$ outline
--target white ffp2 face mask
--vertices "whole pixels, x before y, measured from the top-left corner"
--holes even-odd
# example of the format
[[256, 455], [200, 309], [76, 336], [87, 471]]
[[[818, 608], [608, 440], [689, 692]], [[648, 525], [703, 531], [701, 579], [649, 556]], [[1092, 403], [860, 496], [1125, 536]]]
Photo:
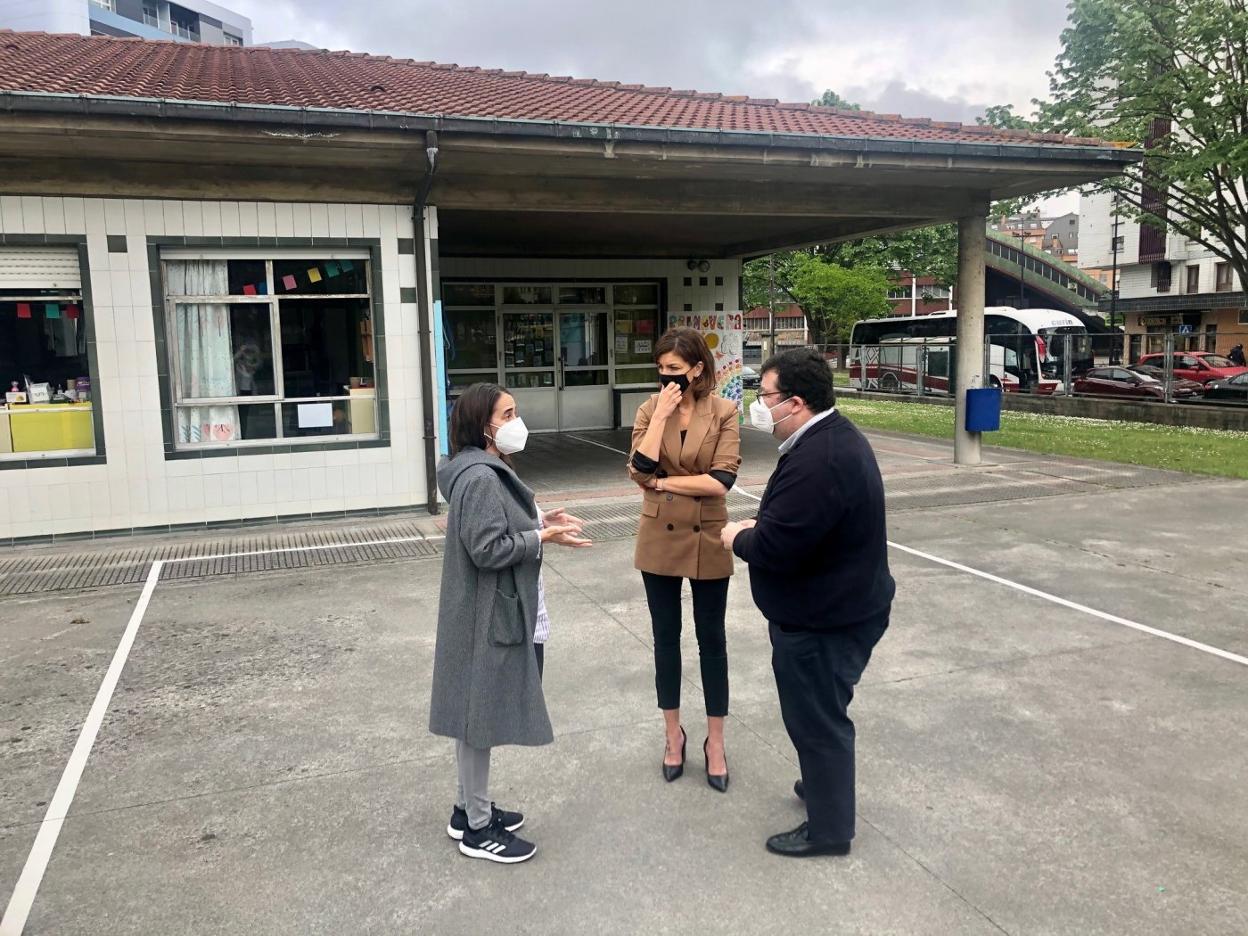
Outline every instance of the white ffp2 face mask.
[[[776, 422], [772, 414], [772, 408], [768, 407], [756, 398], [750, 406], [750, 413], [751, 423], [754, 428], [769, 433], [773, 432], [776, 425], [791, 417], [792, 413]], [[788, 401], [783, 399], [777, 406]]]
[[500, 427], [492, 426], [496, 431], [493, 439], [495, 447], [504, 455], [510, 455], [523, 451], [526, 445], [529, 432], [522, 418], [518, 417]]

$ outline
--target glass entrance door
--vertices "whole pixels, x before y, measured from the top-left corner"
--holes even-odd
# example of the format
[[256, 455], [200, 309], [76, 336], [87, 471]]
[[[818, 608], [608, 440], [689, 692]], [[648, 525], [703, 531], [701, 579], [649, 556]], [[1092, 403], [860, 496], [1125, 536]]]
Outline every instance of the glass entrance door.
[[559, 427], [561, 431], [588, 429], [610, 428], [613, 420], [609, 352], [609, 318], [606, 310], [560, 310], [558, 314], [558, 347]]
[[520, 412], [530, 430], [547, 431], [559, 428], [558, 414], [557, 363], [555, 344], [555, 313], [551, 310], [513, 312], [504, 310], [502, 314], [502, 349], [504, 386], [516, 400]]

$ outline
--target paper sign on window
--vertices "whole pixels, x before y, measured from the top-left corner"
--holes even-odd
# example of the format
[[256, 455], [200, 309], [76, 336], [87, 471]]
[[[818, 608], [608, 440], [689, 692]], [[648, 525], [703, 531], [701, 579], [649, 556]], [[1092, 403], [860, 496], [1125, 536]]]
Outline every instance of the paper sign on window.
[[309, 403], [298, 405], [297, 416], [299, 429], [331, 428], [333, 424], [333, 408], [331, 403]]

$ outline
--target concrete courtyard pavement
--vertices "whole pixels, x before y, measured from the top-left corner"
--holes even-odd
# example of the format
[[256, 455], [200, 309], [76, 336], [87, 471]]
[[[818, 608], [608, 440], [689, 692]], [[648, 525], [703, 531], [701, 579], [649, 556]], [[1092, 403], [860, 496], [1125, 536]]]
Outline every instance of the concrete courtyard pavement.
[[[438, 558], [368, 561], [161, 582], [154, 592], [34, 903], [26, 933], [668, 933], [1248, 933], [1248, 748], [1248, 667], [896, 549], [890, 555], [899, 589], [892, 620], [852, 708], [859, 727], [859, 835], [850, 858], [791, 861], [766, 854], [762, 840], [801, 821], [794, 754], [779, 719], [767, 641], [743, 573], [730, 590], [728, 629], [733, 702], [727, 737], [732, 786], [725, 797], [702, 779], [700, 696], [693, 633], [685, 633], [685, 722], [690, 739], [686, 776], [671, 786], [661, 780], [662, 729], [654, 704], [649, 624], [624, 520], [637, 499], [619, 481], [618, 433], [538, 440], [520, 466], [546, 498], [579, 504], [601, 534], [594, 550], [548, 554], [547, 583], [553, 625], [545, 685], [557, 739], [552, 747], [498, 751], [491, 786], [499, 804], [525, 809], [538, 857], [514, 869], [463, 859], [443, 832], [454, 787], [451, 745], [425, 731], [440, 565]], [[1247, 655], [1248, 558], [1240, 526], [1248, 485], [996, 452], [997, 468], [954, 471], [942, 444], [873, 434], [888, 481], [892, 542], [1237, 655]], [[18, 878], [84, 718], [139, 594], [138, 584], [14, 595], [0, 601], [0, 901]], [[743, 485], [756, 494], [776, 458], [770, 440], [747, 432]]]

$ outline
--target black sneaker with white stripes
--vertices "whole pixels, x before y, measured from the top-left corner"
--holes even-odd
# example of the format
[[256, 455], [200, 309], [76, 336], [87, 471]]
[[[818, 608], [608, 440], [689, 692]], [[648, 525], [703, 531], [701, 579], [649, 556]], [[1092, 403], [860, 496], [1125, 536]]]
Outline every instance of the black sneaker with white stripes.
[[518, 863], [531, 859], [536, 852], [536, 845], [519, 838], [506, 829], [497, 814], [488, 826], [480, 830], [466, 829], [459, 844], [459, 850], [468, 857], [479, 858], [506, 864]]
[[[523, 826], [525, 821], [523, 814], [499, 809], [495, 804], [491, 803], [492, 816], [491, 821], [500, 820], [504, 828], [510, 832], [514, 832]], [[456, 841], [462, 840], [465, 832], [469, 827], [468, 815], [464, 810], [455, 805], [447, 830], [448, 836]]]

